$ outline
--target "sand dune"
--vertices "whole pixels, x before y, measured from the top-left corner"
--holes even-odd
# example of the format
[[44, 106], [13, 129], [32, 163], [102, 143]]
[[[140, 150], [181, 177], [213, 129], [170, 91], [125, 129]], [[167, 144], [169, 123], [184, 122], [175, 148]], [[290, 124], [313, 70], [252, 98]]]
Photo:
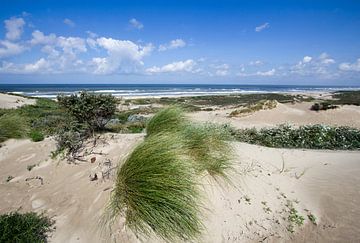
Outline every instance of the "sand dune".
[[35, 104], [36, 100], [34, 99], [30, 99], [19, 96], [11, 95], [0, 93], [0, 108], [3, 108], [8, 109], [20, 107], [20, 106], [28, 104]]
[[227, 109], [212, 111], [204, 111], [188, 114], [194, 121], [200, 121], [204, 122], [208, 121], [222, 123], [229, 123], [238, 128], [259, 127], [269, 127], [287, 123], [295, 125], [317, 124], [340, 125], [345, 125], [360, 128], [360, 106], [345, 105], [337, 109], [318, 112], [312, 111], [309, 109], [313, 103], [303, 102], [304, 103], [288, 104], [278, 104], [277, 107], [271, 110], [263, 110], [240, 117], [228, 117], [229, 115], [234, 109]]
[[[200, 242], [247, 242], [264, 241], [269, 242], [290, 241], [301, 242], [308, 241], [327, 242], [331, 241], [348, 242], [360, 240], [360, 210], [358, 206], [360, 202], [360, 193], [357, 186], [360, 176], [360, 152], [317, 151], [278, 149], [267, 148], [234, 142], [236, 154], [234, 162], [238, 172], [232, 176], [234, 186], [224, 186], [208, 178], [204, 178], [204, 191], [206, 198], [204, 213], [205, 230]], [[97, 147], [96, 151], [104, 154], [87, 156], [88, 161], [75, 165], [62, 160], [52, 160], [49, 156], [55, 145], [51, 139], [36, 143], [25, 140], [8, 140], [0, 150], [0, 195], [0, 212], [3, 213], [21, 208], [21, 211], [45, 212], [56, 220], [56, 229], [50, 238], [50, 242], [108, 242], [115, 238], [120, 242], [137, 242], [136, 237], [119, 223], [112, 231], [111, 236], [100, 228], [99, 222], [112, 188], [114, 177], [102, 179], [101, 172], [106, 168], [104, 162], [110, 160], [114, 167], [144, 136], [140, 134], [136, 135], [106, 134], [106, 142]], [[305, 217], [305, 226], [294, 227], [295, 233], [288, 232], [288, 199], [301, 215]], [[314, 225], [306, 218], [309, 211], [316, 216], [318, 226]], [[89, 176], [95, 173], [100, 177], [97, 181], [90, 181]], [[31, 171], [27, 171], [27, 165], [38, 164]], [[15, 177], [9, 182], [4, 182], [9, 175]], [[160, 242], [154, 236], [148, 242]], [[96, 163], [90, 163], [91, 157], [96, 157]]]

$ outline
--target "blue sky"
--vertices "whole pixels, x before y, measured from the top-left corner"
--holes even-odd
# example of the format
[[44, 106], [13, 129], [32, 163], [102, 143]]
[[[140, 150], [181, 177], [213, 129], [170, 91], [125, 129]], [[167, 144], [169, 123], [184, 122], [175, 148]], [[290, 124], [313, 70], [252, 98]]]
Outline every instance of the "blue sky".
[[227, 0], [217, 1], [189, 0], [175, 1], [135, 1], [51, 1], [1, 0], [0, 19], [0, 83], [29, 83], [34, 82], [53, 83], [85, 83], [89, 82], [106, 83], [198, 83], [273, 84], [360, 85], [360, 1], [233, 1]]

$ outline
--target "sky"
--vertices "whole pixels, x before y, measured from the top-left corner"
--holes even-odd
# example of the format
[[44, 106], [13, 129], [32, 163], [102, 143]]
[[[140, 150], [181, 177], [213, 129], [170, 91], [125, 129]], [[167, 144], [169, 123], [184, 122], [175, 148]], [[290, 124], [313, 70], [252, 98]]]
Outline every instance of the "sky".
[[186, 0], [177, 1], [169, 0], [134, 0], [130, 1], [54, 0], [0, 0], [0, 83], [171, 83], [204, 84], [267, 84], [322, 85], [360, 85], [360, 1], [343, 0], [339, 1], [300, 1], [290, 0], [284, 1]]

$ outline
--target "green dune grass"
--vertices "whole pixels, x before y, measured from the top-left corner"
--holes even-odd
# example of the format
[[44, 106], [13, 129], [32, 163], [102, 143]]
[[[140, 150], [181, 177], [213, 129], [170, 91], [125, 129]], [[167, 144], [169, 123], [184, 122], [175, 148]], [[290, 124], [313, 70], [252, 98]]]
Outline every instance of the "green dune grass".
[[229, 143], [231, 135], [224, 127], [209, 123], [207, 124], [199, 124], [187, 125], [181, 133], [186, 151], [191, 158], [198, 173], [201, 173], [205, 171], [214, 178], [217, 179], [221, 178], [229, 180], [229, 176], [228, 174], [232, 169], [232, 149]]
[[217, 180], [220, 178], [229, 179], [228, 172], [232, 169], [231, 158], [231, 147], [228, 143], [230, 136], [225, 128], [212, 124], [193, 124], [187, 120], [182, 110], [176, 107], [171, 107], [162, 110], [149, 120], [146, 130], [148, 135], [142, 143], [138, 145], [118, 170], [116, 182], [108, 208], [106, 218], [112, 222], [120, 215], [125, 217], [127, 226], [137, 235], [149, 236], [152, 232], [166, 241], [173, 242], [178, 240], [191, 241], [197, 239], [202, 230], [201, 215], [202, 202], [200, 182], [202, 174], [207, 173]]
[[170, 107], [161, 110], [157, 113], [149, 120], [147, 125], [146, 128], [147, 134], [150, 135], [160, 132], [176, 132], [180, 131], [185, 124], [186, 120], [184, 115], [183, 110], [177, 107]]
[[110, 217], [115, 217], [120, 214], [126, 216], [126, 225], [137, 235], [149, 235], [151, 231], [160, 237], [167, 241], [173, 242], [175, 240], [192, 240], [199, 236], [202, 226], [200, 218], [200, 198], [194, 171], [190, 161], [184, 156], [181, 150], [181, 140], [176, 136], [164, 133], [160, 133], [149, 137], [139, 145], [135, 149], [120, 168], [117, 173], [116, 186], [113, 192], [110, 204], [108, 210]]

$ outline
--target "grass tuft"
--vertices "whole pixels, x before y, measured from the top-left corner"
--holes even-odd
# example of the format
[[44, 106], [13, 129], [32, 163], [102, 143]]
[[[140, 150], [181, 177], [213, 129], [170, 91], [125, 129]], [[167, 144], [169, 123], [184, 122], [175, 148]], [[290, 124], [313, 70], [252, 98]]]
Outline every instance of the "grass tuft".
[[194, 162], [197, 172], [201, 173], [205, 171], [215, 179], [222, 178], [229, 179], [228, 173], [232, 168], [231, 157], [232, 151], [229, 141], [231, 136], [228, 130], [224, 127], [209, 123], [202, 125], [187, 125], [182, 132], [185, 148], [187, 150], [187, 154], [191, 157]]
[[199, 235], [202, 229], [202, 225], [199, 214], [200, 208], [199, 194], [196, 181], [194, 171], [189, 160], [184, 156], [181, 147], [181, 140], [178, 136], [162, 133], [158, 133], [149, 137], [139, 145], [135, 149], [120, 168], [117, 173], [117, 178], [116, 183], [108, 209], [108, 216], [112, 219], [119, 215], [126, 216], [126, 224], [137, 236], [147, 236], [152, 232], [167, 241], [172, 242], [178, 240], [190, 241], [196, 239]]
[[21, 138], [26, 137], [27, 134], [29, 129], [27, 120], [21, 116], [14, 114], [9, 113], [4, 115], [0, 117], [0, 142], [2, 142], [10, 138]]
[[17, 212], [11, 212], [11, 213], [0, 215], [0, 242], [47, 242], [47, 234], [52, 231], [52, 225], [55, 223], [51, 220], [43, 215], [39, 215], [33, 212], [21, 214]]
[[176, 132], [180, 131], [186, 121], [183, 111], [180, 108], [176, 107], [171, 107], [163, 109], [154, 115], [148, 122], [146, 129], [148, 135], [150, 135], [161, 132]]

